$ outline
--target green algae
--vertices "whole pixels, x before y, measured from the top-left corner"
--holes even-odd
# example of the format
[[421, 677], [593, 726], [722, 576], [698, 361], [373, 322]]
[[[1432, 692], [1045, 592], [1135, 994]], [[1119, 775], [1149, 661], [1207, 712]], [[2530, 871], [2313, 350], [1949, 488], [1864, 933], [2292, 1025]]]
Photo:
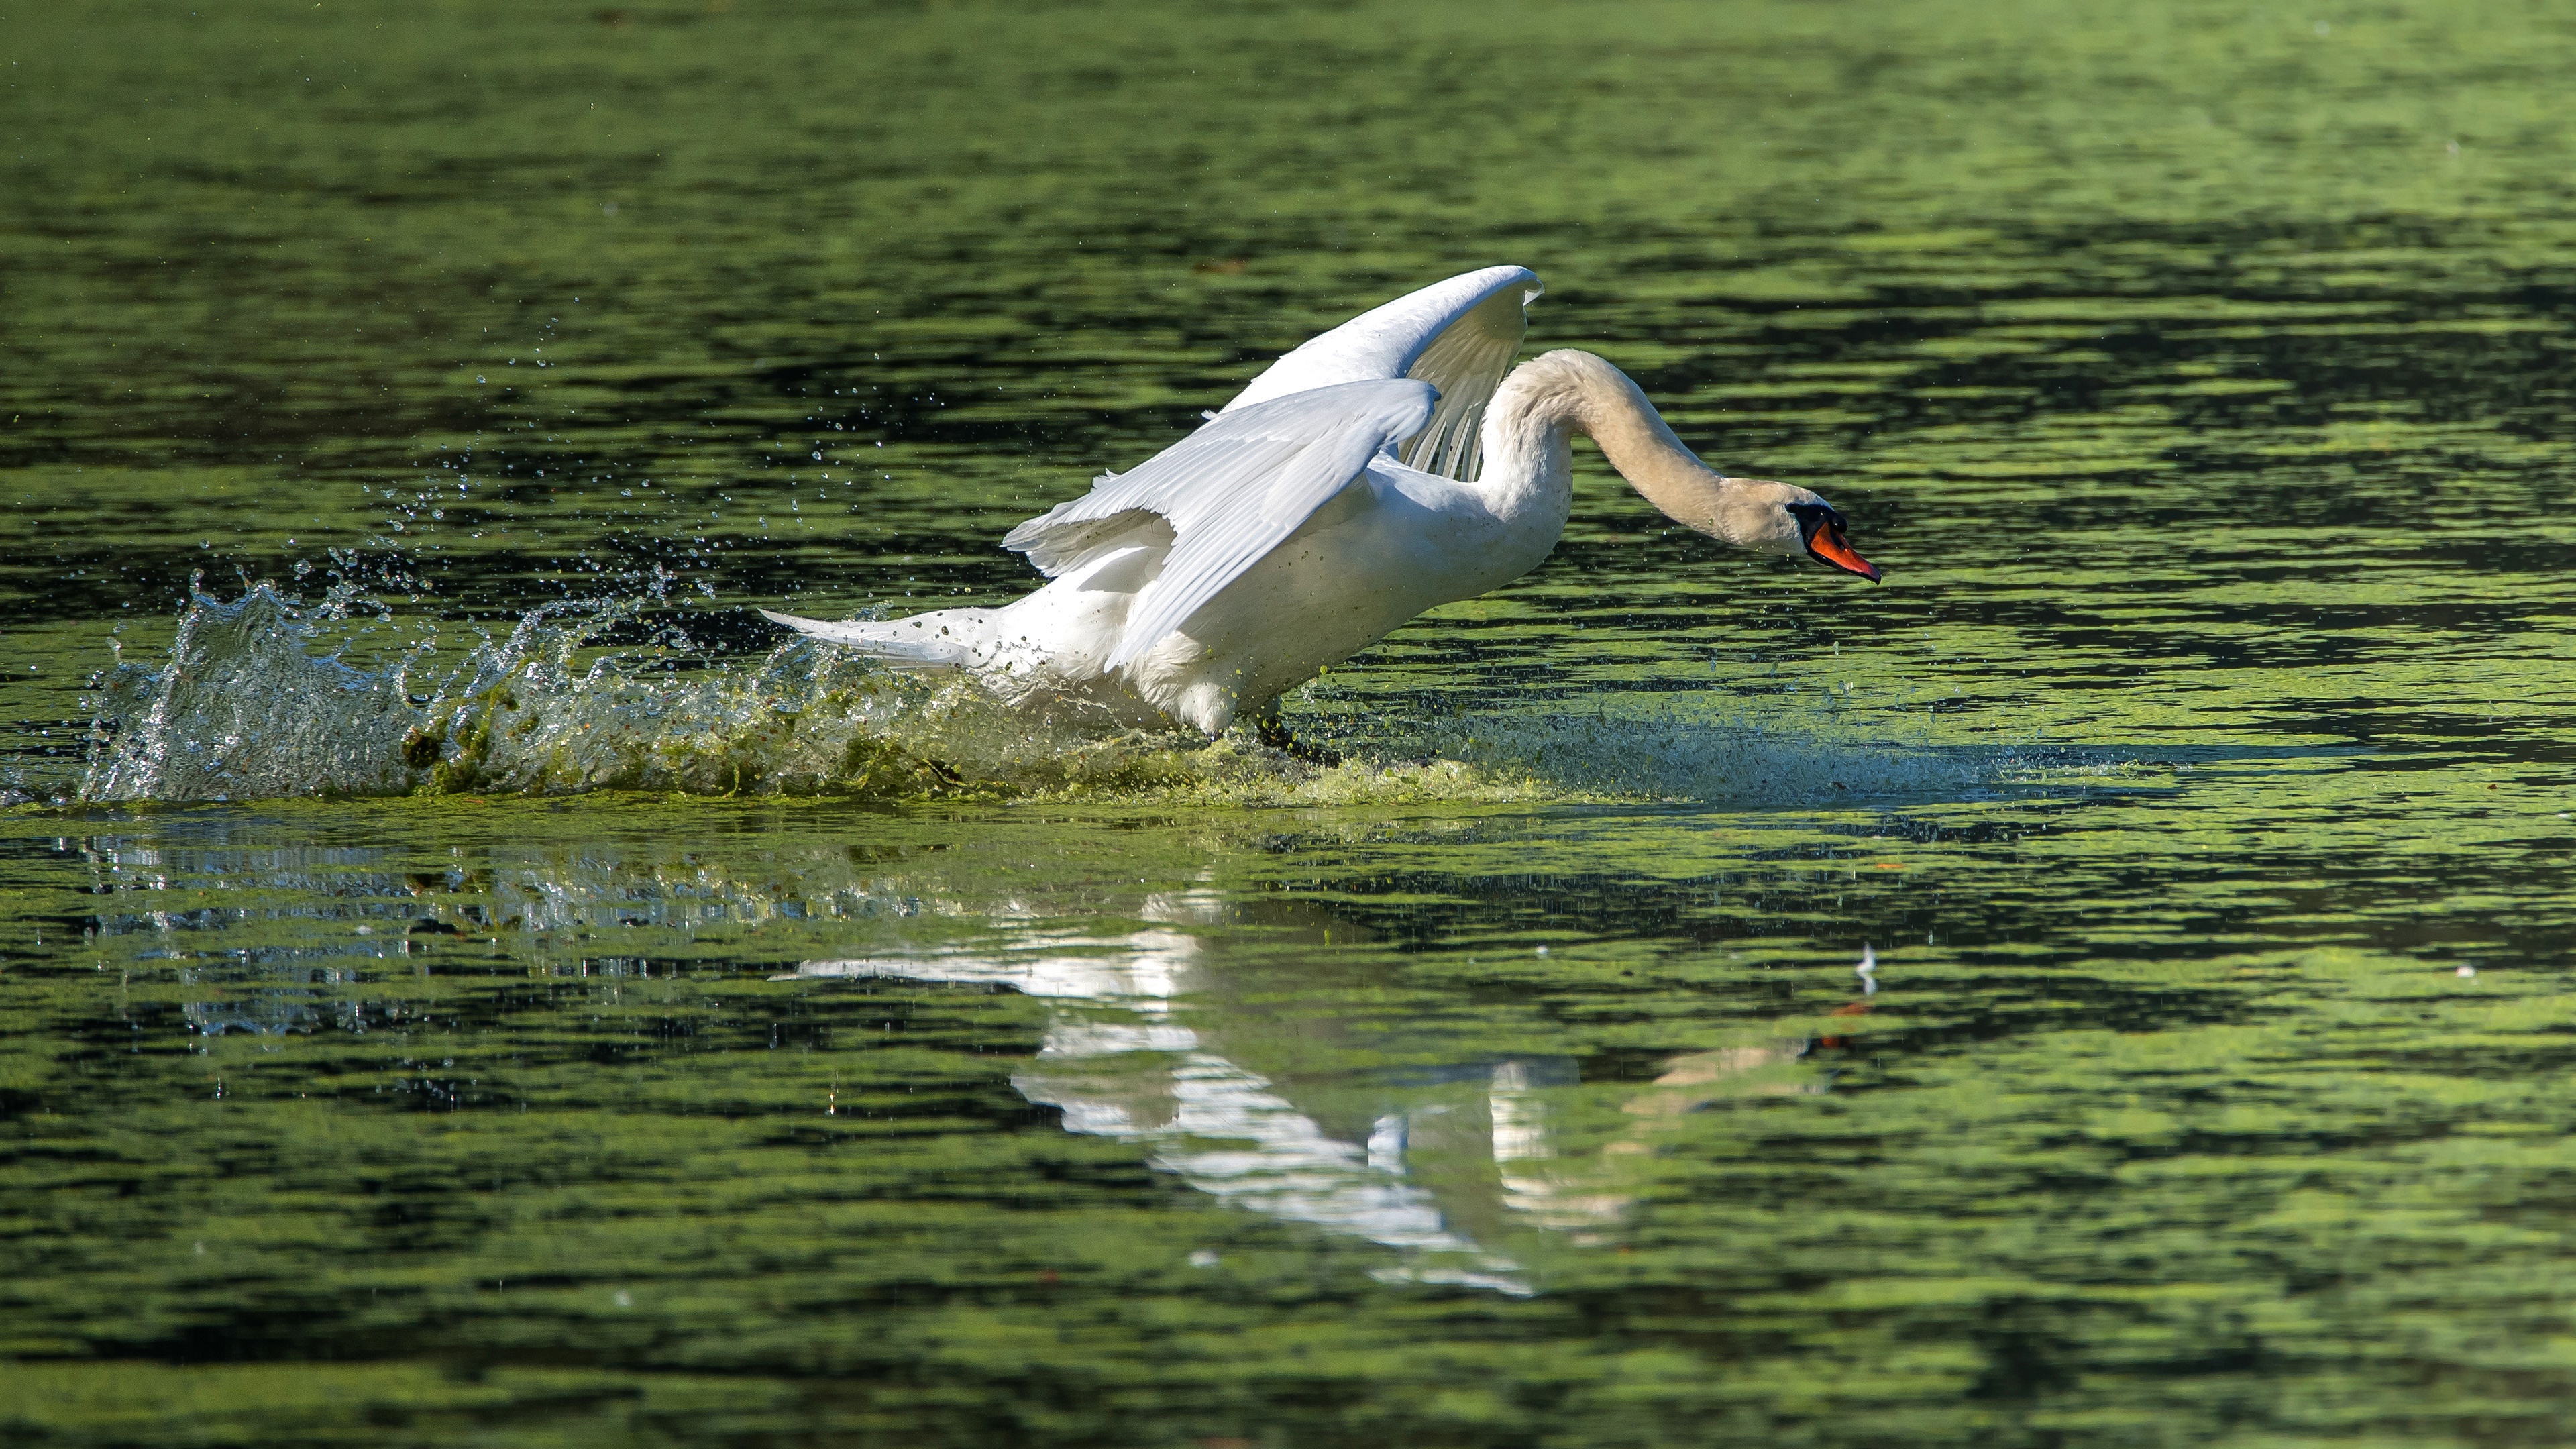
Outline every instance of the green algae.
[[[70, 825], [111, 891], [208, 936], [173, 959], [170, 930], [120, 912], [49, 969], [12, 969], [5, 1086], [20, 1112], [20, 1199], [10, 1352], [41, 1359], [14, 1422], [41, 1434], [331, 1440], [368, 1415], [425, 1441], [470, 1424], [498, 1439], [839, 1431], [939, 1439], [1078, 1437], [1113, 1419], [1175, 1442], [1260, 1431], [1627, 1442], [1717, 1414], [1748, 1426], [1871, 1417], [1906, 1437], [2162, 1414], [2189, 1437], [2319, 1431], [2370, 1409], [2373, 1351], [2410, 1362], [2398, 1424], [2546, 1402], [2566, 1368], [2508, 1345], [2550, 1317], [2566, 1110], [2546, 1083], [2569, 1020], [2546, 971], [2455, 976], [2370, 950], [2238, 950], [2193, 934], [2123, 944], [2080, 885], [2018, 908], [2029, 950], [1892, 950], [1875, 998], [1795, 918], [1885, 936], [1895, 898], [1931, 882], [1996, 909], [2051, 816], [2021, 812], [2019, 841], [1875, 841], [1832, 819], [1750, 819], [1676, 860], [1669, 814], [1161, 817], [889, 816], [625, 799], [613, 814], [522, 804], [303, 807], [262, 826], [208, 811]], [[1494, 1088], [1436, 1070], [1465, 1060], [1578, 1064], [1516, 1092], [1547, 1147], [1508, 1179], [1417, 1136], [1415, 1180], [1537, 1297], [1383, 1279], [1389, 1248], [1194, 1195], [1114, 1135], [1067, 1134], [1025, 1097], [1054, 1012], [1111, 1023], [1137, 1008], [978, 983], [958, 963], [1037, 950], [1125, 962], [1138, 924], [1192, 941], [1181, 1023], [1316, 1118], [1481, 1115]], [[334, 1393], [153, 1360], [214, 1323], [266, 1356], [393, 1355], [385, 1372], [325, 1369]], [[1729, 894], [1768, 895], [1768, 927], [1702, 944], [1621, 923], [1679, 908], [1722, 921]], [[1168, 1070], [1153, 1053], [1087, 1059], [1096, 1099], [1143, 1101]], [[765, 964], [853, 953], [959, 979], [802, 976]], [[1471, 1364], [1513, 1388], [1495, 1402], [1423, 1392]], [[2470, 1315], [2396, 1327], [2380, 1305], [2423, 1295]], [[1553, 878], [1488, 895], [1488, 871], [1526, 872], [1541, 846]], [[2175, 1362], [2197, 1364], [2188, 1414], [2162, 1388]], [[2053, 874], [2121, 868], [2059, 849]], [[1453, 917], [1429, 952], [1406, 943], [1434, 916]], [[1196, 918], [1154, 903], [1176, 891], [1211, 903]], [[2046, 944], [2079, 925], [2096, 955]], [[2027, 1375], [1997, 1404], [1998, 1363]]]

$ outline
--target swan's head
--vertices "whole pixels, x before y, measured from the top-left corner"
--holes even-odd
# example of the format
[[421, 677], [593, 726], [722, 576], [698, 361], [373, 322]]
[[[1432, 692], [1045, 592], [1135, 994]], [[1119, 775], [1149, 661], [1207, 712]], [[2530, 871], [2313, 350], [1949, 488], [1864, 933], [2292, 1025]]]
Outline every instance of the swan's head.
[[1804, 557], [1877, 582], [1881, 571], [1859, 555], [1847, 542], [1845, 518], [1824, 499], [1810, 490], [1769, 480], [1730, 478], [1723, 480], [1725, 528], [1721, 535], [1752, 551]]

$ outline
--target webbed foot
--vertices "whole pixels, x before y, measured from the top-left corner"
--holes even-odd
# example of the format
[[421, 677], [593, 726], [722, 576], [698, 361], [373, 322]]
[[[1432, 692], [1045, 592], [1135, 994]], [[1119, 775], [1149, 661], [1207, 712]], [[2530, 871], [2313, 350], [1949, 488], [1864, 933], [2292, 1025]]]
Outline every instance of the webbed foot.
[[1337, 766], [1343, 761], [1339, 753], [1325, 747], [1297, 741], [1277, 716], [1269, 716], [1256, 721], [1256, 740], [1264, 747], [1277, 750], [1303, 762], [1326, 768]]

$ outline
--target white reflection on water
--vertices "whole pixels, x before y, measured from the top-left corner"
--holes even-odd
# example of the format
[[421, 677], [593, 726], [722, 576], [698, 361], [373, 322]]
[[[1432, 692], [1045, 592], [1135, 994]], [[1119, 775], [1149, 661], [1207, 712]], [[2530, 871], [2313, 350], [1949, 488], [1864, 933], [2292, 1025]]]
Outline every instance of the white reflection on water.
[[[1066, 1130], [1152, 1143], [1154, 1164], [1220, 1199], [1284, 1220], [1314, 1224], [1402, 1249], [1470, 1256], [1475, 1267], [1418, 1265], [1407, 1275], [1528, 1294], [1514, 1263], [1453, 1232], [1433, 1194], [1406, 1181], [1404, 1117], [1383, 1117], [1364, 1144], [1336, 1139], [1265, 1077], [1208, 1048], [1198, 1031], [1170, 1019], [1204, 952], [1200, 939], [1177, 931], [1151, 928], [1092, 946], [1101, 954], [1061, 954], [1062, 936], [1032, 932], [1027, 955], [966, 954], [806, 962], [780, 978], [869, 977], [998, 984], [1089, 1009], [1061, 1011], [1044, 1034], [1035, 1069], [1015, 1075], [1012, 1086], [1032, 1102], [1059, 1107]], [[1144, 918], [1170, 920], [1206, 914], [1217, 898], [1163, 895], [1147, 900]], [[1129, 1019], [1100, 1020], [1102, 1011]]]
[[[624, 860], [612, 849], [476, 872], [458, 864], [432, 875], [384, 871], [371, 850], [161, 850], [106, 836], [83, 843], [98, 891], [143, 902], [210, 882], [260, 881], [261, 896], [238, 904], [100, 913], [95, 937], [143, 936], [134, 955], [222, 989], [184, 1004], [188, 1022], [202, 1034], [364, 1031], [407, 1010], [349, 992], [398, 959], [406, 976], [470, 953], [479, 966], [564, 945], [579, 957], [531, 962], [542, 975], [654, 976], [650, 936], [615, 957], [586, 954], [629, 928], [690, 933], [709, 924], [990, 922], [970, 945], [901, 947], [871, 956], [807, 961], [777, 981], [887, 978], [1003, 986], [1053, 1005], [1037, 1054], [1010, 1080], [1025, 1099], [1059, 1109], [1065, 1130], [1142, 1144], [1152, 1164], [1226, 1204], [1386, 1245], [1401, 1257], [1386, 1275], [1530, 1294], [1546, 1283], [1555, 1257], [1617, 1240], [1652, 1185], [1656, 1152], [1685, 1115], [1721, 1098], [1822, 1090], [1804, 1039], [1758, 1035], [1669, 1058], [1652, 1081], [1586, 1081], [1573, 1057], [1488, 1052], [1387, 1012], [1369, 991], [1335, 1005], [1368, 968], [1341, 953], [1373, 933], [1312, 903], [1255, 902], [1202, 887], [1147, 894], [1121, 912], [1139, 928], [1106, 935], [1089, 912], [1072, 922], [1029, 900], [958, 894], [934, 877], [855, 875], [838, 856], [799, 861], [783, 886], [772, 866], [751, 880], [719, 861]], [[235, 939], [232, 930], [308, 917], [335, 929]]]
[[1362, 1132], [1336, 1133], [1298, 1100], [1301, 1084], [1253, 1070], [1226, 1054], [1224, 1040], [1260, 1034], [1259, 1020], [1230, 1020], [1215, 986], [1221, 937], [1199, 937], [1174, 927], [1215, 918], [1225, 904], [1211, 892], [1151, 896], [1139, 914], [1157, 925], [1112, 939], [1033, 931], [1001, 950], [809, 961], [774, 980], [878, 977], [1005, 986], [1059, 1003], [1032, 1067], [1011, 1080], [1026, 1099], [1060, 1109], [1065, 1130], [1149, 1144], [1152, 1163], [1226, 1203], [1402, 1249], [1406, 1263], [1380, 1276], [1534, 1293], [1529, 1251], [1552, 1239], [1581, 1246], [1602, 1242], [1633, 1205], [1632, 1183], [1660, 1125], [1721, 1095], [1822, 1090], [1805, 1076], [1779, 1072], [1804, 1058], [1807, 1041], [1778, 1041], [1679, 1056], [1656, 1081], [1619, 1104], [1623, 1126], [1585, 1151], [1565, 1144], [1549, 1098], [1578, 1084], [1577, 1063], [1561, 1057], [1519, 1057], [1460, 1063], [1375, 1085], [1384, 1102]]

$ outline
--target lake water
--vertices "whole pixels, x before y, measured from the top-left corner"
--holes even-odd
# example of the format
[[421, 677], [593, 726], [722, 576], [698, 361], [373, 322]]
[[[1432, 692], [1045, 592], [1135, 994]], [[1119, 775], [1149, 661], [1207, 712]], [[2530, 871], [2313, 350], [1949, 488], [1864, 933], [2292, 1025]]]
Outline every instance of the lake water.
[[[2576, 14], [2552, 5], [1055, 5], [174, 6], [134, 0], [9, 15], [0, 216], [0, 765], [0, 1427], [14, 1444], [1424, 1445], [2556, 1445], [2576, 1399], [2575, 754], [2576, 465]], [[1505, 260], [1546, 278], [1530, 341], [1613, 358], [1713, 462], [1827, 493], [1883, 587], [1672, 531], [1585, 450], [1573, 529], [1545, 567], [1491, 597], [1438, 610], [1286, 702], [1329, 770], [1230, 741], [1047, 734], [813, 649], [756, 618], [1007, 600], [1032, 582], [1001, 532], [1173, 440], [1284, 347], [1415, 285]]]

